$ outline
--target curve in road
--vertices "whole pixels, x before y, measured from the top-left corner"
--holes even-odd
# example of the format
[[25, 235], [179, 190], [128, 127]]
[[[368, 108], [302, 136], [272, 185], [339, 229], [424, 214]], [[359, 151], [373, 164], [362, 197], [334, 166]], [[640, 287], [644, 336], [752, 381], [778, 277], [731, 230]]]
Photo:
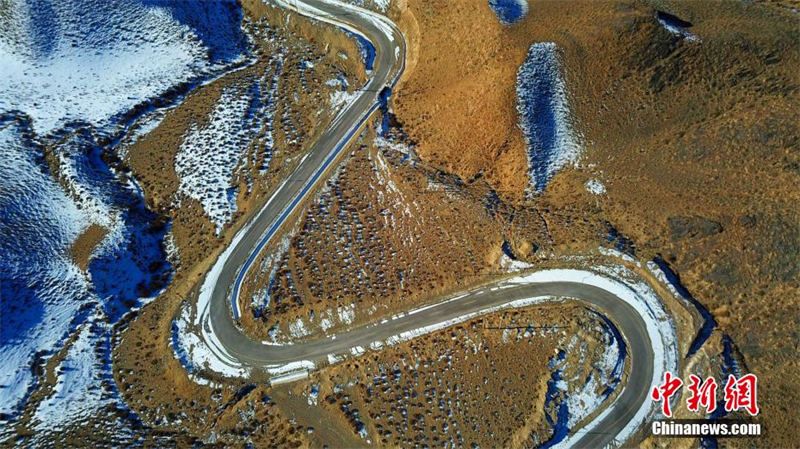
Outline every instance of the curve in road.
[[[333, 121], [288, 179], [282, 183], [267, 203], [245, 229], [233, 252], [222, 270], [218, 283], [222, 289], [230, 285], [229, 278], [234, 276], [231, 306], [234, 319], [239, 319], [239, 295], [243, 279], [260, 252], [277, 232], [286, 220], [330, 168], [353, 137], [380, 105], [385, 91], [394, 85], [402, 72], [405, 58], [405, 41], [399, 29], [385, 18], [370, 11], [343, 4], [316, 0], [305, 0], [301, 2], [289, 0], [277, 0], [276, 4], [312, 18], [339, 26], [362, 36], [373, 44], [377, 53], [373, 73], [354, 101], [348, 103]], [[222, 297], [222, 291], [214, 291], [214, 298]]]
[[237, 234], [206, 277], [200, 296], [197, 323], [201, 325], [203, 340], [221, 360], [234, 364], [260, 367], [301, 361], [324, 362], [330, 354], [347, 353], [353, 347], [366, 346], [413, 329], [444, 322], [469, 313], [480, 314], [523, 298], [540, 297], [568, 297], [582, 300], [613, 318], [630, 349], [633, 368], [623, 389], [614, 402], [580, 432], [573, 430], [569, 438], [561, 443], [577, 447], [600, 447], [612, 442], [644, 406], [653, 379], [658, 379], [653, 354], [652, 336], [640, 312], [611, 291], [580, 282], [545, 282], [475, 290], [449, 301], [425, 308], [424, 313], [417, 313], [350, 330], [346, 334], [308, 342], [285, 345], [267, 345], [250, 339], [237, 328], [239, 293], [243, 279], [260, 252], [334, 164], [343, 149], [379, 106], [381, 92], [396, 82], [403, 68], [405, 49], [402, 33], [386, 18], [370, 11], [337, 2], [318, 0], [289, 1], [275, 0], [280, 6], [347, 29], [363, 36], [373, 44], [377, 54], [372, 76], [358, 97], [340, 112], [288, 179], [282, 183], [260, 211]]

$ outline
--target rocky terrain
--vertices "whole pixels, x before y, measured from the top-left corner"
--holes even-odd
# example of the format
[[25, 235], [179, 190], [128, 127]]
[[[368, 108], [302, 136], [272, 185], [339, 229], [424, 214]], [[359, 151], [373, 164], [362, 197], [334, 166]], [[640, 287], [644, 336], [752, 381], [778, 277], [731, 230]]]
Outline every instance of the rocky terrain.
[[[363, 45], [346, 32], [255, 0], [191, 16], [179, 7], [161, 15], [136, 5], [98, 25], [97, 36], [64, 31], [61, 41], [12, 30], [50, 26], [41, 17], [71, 17], [60, 9], [30, 13], [18, 5], [0, 6], [3, 54], [14, 62], [0, 99], [0, 174], [11, 181], [0, 196], [3, 259], [2, 347], [14, 366], [3, 372], [0, 441], [8, 446], [115, 444], [301, 447], [378, 446], [540, 447], [555, 442], [613, 396], [630, 367], [610, 319], [573, 302], [496, 312], [378, 352], [354, 352], [352, 359], [320, 370], [301, 382], [271, 387], [264, 371], [231, 381], [201, 368], [190, 377], [176, 349], [176, 316], [193, 303], [205, 273], [236, 232], [294, 168], [339, 109], [368, 78]], [[800, 397], [796, 383], [800, 281], [800, 137], [796, 110], [800, 101], [798, 6], [790, 1], [763, 2], [587, 1], [572, 2], [520, 1], [368, 0], [350, 2], [385, 13], [403, 29], [408, 48], [405, 72], [387, 107], [376, 113], [347, 150], [334, 174], [262, 253], [245, 281], [242, 327], [250, 336], [274, 343], [313, 338], [384, 318], [516, 271], [558, 263], [591, 264], [583, 256], [612, 248], [632, 267], [655, 264], [676, 319], [684, 367], [721, 378], [728, 373], [753, 372], [759, 376], [762, 438], [719, 440], [724, 447], [791, 447], [798, 418], [791, 407]], [[151, 71], [126, 73], [120, 61], [112, 83], [90, 92], [82, 80], [103, 78], [96, 62], [70, 50], [88, 43]], [[92, 69], [75, 79], [55, 79], [52, 55]], [[677, 441], [637, 435], [643, 447], [664, 447]], [[121, 37], [148, 49], [129, 54]], [[714, 447], [715, 441], [680, 440], [688, 446]], [[31, 79], [56, 89], [37, 92]], [[26, 221], [14, 210], [36, 210]]]
[[[505, 205], [543, 218], [538, 237], [508, 240], [514, 256], [535, 263], [534, 245], [563, 254], [585, 251], [622, 235], [640, 260], [661, 259], [714, 317], [715, 329], [709, 352], [721, 335], [730, 334], [749, 368], [765, 380], [764, 401], [775, 401], [763, 408], [764, 420], [789, 425], [790, 416], [781, 412], [797, 393], [787, 383], [792, 367], [793, 329], [800, 237], [796, 210], [798, 139], [795, 108], [798, 98], [796, 16], [786, 5], [729, 3], [713, 9], [702, 3], [609, 3], [600, 8], [586, 1], [566, 10], [555, 3], [531, 2], [525, 17], [511, 25], [498, 21], [491, 9], [409, 1], [389, 11], [410, 37], [409, 70], [394, 97], [394, 122], [421, 165], [454, 174], [465, 192], [485, 184]], [[283, 304], [259, 318], [266, 333], [277, 321], [284, 336], [299, 318], [309, 322], [301, 334], [342, 322], [336, 310], [363, 303], [363, 297], [391, 298], [398, 293], [383, 286], [393, 281], [401, 289], [400, 270], [388, 271], [379, 243], [357, 247], [362, 194], [336, 201], [344, 211], [358, 211], [358, 216], [342, 214], [335, 222], [353, 227], [349, 235], [321, 220], [314, 206], [296, 229], [297, 235], [266, 268], [253, 290], [265, 289], [274, 278], [269, 299]], [[517, 73], [533, 42], [554, 42], [567, 86], [571, 120], [581, 139], [580, 157], [555, 175], [540, 195], [530, 199], [525, 135], [518, 123]], [[328, 250], [312, 251], [308, 245], [331, 245], [354, 234], [355, 259], [343, 258], [341, 276], [325, 276], [304, 270], [304, 254], [333, 256], [317, 267], [336, 266], [337, 260]], [[351, 294], [336, 299], [338, 306], [327, 304], [325, 295], [297, 295], [309, 286], [331, 292], [318, 283], [320, 278], [350, 283]], [[425, 274], [425, 267], [446, 266], [450, 249], [426, 263], [426, 253], [413, 253], [404, 271]], [[331, 189], [335, 194], [353, 189], [341, 188], [359, 158], [376, 159], [372, 149], [367, 157], [355, 154]], [[382, 284], [373, 289], [370, 276], [352, 275], [354, 266], [379, 267]], [[668, 11], [692, 26], [684, 29], [666, 26], [656, 11]], [[394, 214], [396, 230], [421, 218], [415, 214]], [[418, 186], [404, 198], [425, 198], [430, 189]], [[773, 444], [788, 445], [791, 437], [769, 435]], [[292, 301], [297, 296], [322, 298], [321, 303]], [[475, 210], [470, 216], [485, 219], [492, 214]], [[477, 242], [492, 234], [471, 232]], [[363, 313], [381, 313], [371, 302]], [[449, 285], [461, 285], [470, 278], [463, 275]], [[498, 269], [485, 259], [484, 273]], [[464, 219], [457, 219], [445, 229], [462, 226]], [[382, 190], [376, 174], [370, 186]], [[353, 177], [364, 183], [366, 169]], [[494, 254], [503, 243], [494, 236]], [[404, 301], [415, 297], [403, 292]]]

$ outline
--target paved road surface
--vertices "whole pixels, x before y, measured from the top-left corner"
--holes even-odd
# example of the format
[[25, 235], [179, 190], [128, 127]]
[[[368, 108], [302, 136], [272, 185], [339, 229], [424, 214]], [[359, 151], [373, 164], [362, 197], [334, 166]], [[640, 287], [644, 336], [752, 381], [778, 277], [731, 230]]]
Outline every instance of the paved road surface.
[[316, 143], [308, 156], [244, 229], [226, 258], [217, 262], [222, 264], [217, 281], [213, 288], [210, 305], [210, 325], [216, 338], [226, 351], [241, 363], [254, 366], [263, 366], [303, 360], [326, 361], [328, 354], [342, 354], [357, 346], [368, 347], [370, 343], [407, 331], [524, 298], [546, 296], [570, 297], [584, 301], [615, 320], [630, 349], [633, 370], [618, 399], [593, 432], [583, 436], [575, 443], [574, 447], [600, 447], [606, 445], [633, 417], [647, 396], [653, 373], [653, 355], [646, 327], [638, 312], [621, 299], [606, 291], [594, 286], [570, 282], [557, 282], [519, 285], [498, 289], [485, 288], [472, 291], [457, 300], [443, 303], [415, 314], [351, 330], [336, 337], [283, 346], [265, 345], [250, 339], [240, 332], [234, 322], [239, 317], [238, 294], [241, 281], [262, 248], [279, 230], [289, 216], [334, 166], [343, 148], [378, 107], [379, 95], [383, 88], [393, 84], [402, 70], [405, 51], [403, 36], [389, 21], [380, 22], [352, 12], [348, 7], [317, 0], [284, 0], [282, 6], [300, 10], [305, 14], [330, 15], [320, 20], [334, 20], [351, 29], [359, 30], [375, 47], [377, 53], [371, 78], [360, 95], [342, 111]]

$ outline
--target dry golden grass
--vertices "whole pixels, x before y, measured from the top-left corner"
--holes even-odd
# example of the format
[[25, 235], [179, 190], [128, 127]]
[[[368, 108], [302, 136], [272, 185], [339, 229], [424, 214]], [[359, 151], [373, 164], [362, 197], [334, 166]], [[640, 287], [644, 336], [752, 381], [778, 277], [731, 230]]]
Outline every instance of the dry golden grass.
[[[535, 251], [548, 251], [549, 240], [543, 219], [535, 208], [515, 208], [494, 198], [483, 180], [467, 182], [419, 163], [399, 152], [375, 147], [371, 128], [352, 148], [351, 155], [343, 162], [334, 180], [328, 183], [325, 193], [316, 195], [296, 223], [286, 252], [277, 252], [278, 240], [263, 252], [260, 260], [249, 274], [242, 291], [243, 304], [249, 304], [254, 295], [261, 295], [274, 279], [268, 315], [256, 319], [249, 311], [242, 316], [243, 327], [255, 337], [263, 340], [272, 326], [277, 325], [286, 337], [288, 324], [302, 318], [311, 331], [317, 331], [322, 319], [328, 315], [332, 326], [326, 331], [333, 333], [344, 326], [375, 321], [432, 299], [488, 280], [494, 275], [506, 273], [501, 263], [503, 241], [507, 241], [519, 257], [532, 257]], [[337, 317], [336, 308], [355, 306], [355, 317], [351, 323], [341, 323]], [[315, 314], [313, 322], [307, 318]]]
[[[399, 21], [419, 40], [411, 73], [397, 94], [396, 111], [411, 139], [418, 141], [421, 157], [467, 178], [482, 169], [488, 182], [511, 198], [520, 198], [526, 184], [524, 150], [514, 116], [514, 77], [527, 49], [532, 42], [553, 41], [559, 45], [573, 111], [587, 144], [579, 168], [564, 170], [535, 201], [544, 212], [557, 252], [596, 247], [599, 236], [576, 231], [561, 221], [548, 219], [551, 212], [582, 219], [607, 220], [636, 242], [641, 259], [660, 253], [681, 273], [683, 282], [718, 318], [722, 331], [732, 334], [750, 369], [764, 379], [762, 418], [776, 429], [756, 443], [782, 447], [795, 445], [789, 429], [800, 424], [796, 414], [786, 412], [800, 397], [796, 382], [796, 325], [800, 294], [800, 216], [797, 211], [800, 157], [797, 118], [800, 64], [797, 17], [786, 2], [587, 2], [531, 2], [528, 17], [512, 27], [501, 27], [485, 5], [411, 0], [405, 13], [417, 19]], [[722, 233], [674, 239], [669, 218], [697, 216], [720, 223]], [[691, 22], [700, 42], [687, 42], [668, 33], [653, 19], [655, 9], [667, 10]], [[589, 177], [599, 177], [609, 193], [595, 198], [582, 187]], [[517, 175], [504, 176], [507, 168]]]
[[[308, 44], [318, 35], [308, 33], [318, 28], [293, 15], [288, 27], [284, 29], [286, 19], [280, 10], [255, 2], [245, 2], [245, 12], [257, 28], [262, 22], [280, 28], [281, 44], [287, 46], [286, 70], [281, 75], [276, 117], [286, 117], [300, 132], [296, 143], [288, 143], [289, 137], [280, 129], [275, 130], [275, 146], [281, 150], [275, 155], [266, 178], [257, 178], [249, 195], [238, 197], [238, 212], [219, 238], [197, 201], [183, 198], [177, 208], [175, 200], [179, 182], [174, 170], [175, 155], [187, 129], [193, 125], [202, 126], [225, 87], [270, 70], [267, 60], [276, 49], [267, 42], [257, 42], [259, 59], [254, 65], [221, 78], [192, 92], [184, 102], [169, 111], [157, 128], [129, 146], [126, 161], [144, 191], [149, 207], [173, 220], [171, 229], [179, 254], [180, 262], [171, 284], [159, 298], [142, 309], [118, 330], [119, 341], [114, 348], [114, 377], [126, 401], [153, 432], [189, 441], [203, 441], [226, 445], [244, 444], [246, 432], [256, 446], [300, 447], [304, 445], [304, 429], [293, 424], [274, 402], [267, 403], [262, 399], [266, 395], [263, 385], [239, 398], [236, 393], [246, 384], [226, 384], [217, 388], [200, 385], [192, 381], [174, 356], [170, 340], [171, 322], [183, 300], [196, 297], [196, 287], [221, 251], [236, 231], [282, 178], [286, 176], [324, 127], [328, 116], [317, 116], [315, 111], [328, 105], [324, 81], [340, 71], [351, 72], [359, 53], [355, 45], [338, 31], [324, 31], [331, 42], [324, 48]], [[296, 69], [305, 51], [319, 60], [305, 80], [313, 84], [307, 89], [298, 89], [301, 78]], [[251, 175], [259, 170], [252, 163], [243, 169]], [[244, 173], [237, 173], [236, 183], [244, 183]], [[339, 58], [339, 52], [349, 55], [349, 59]]]

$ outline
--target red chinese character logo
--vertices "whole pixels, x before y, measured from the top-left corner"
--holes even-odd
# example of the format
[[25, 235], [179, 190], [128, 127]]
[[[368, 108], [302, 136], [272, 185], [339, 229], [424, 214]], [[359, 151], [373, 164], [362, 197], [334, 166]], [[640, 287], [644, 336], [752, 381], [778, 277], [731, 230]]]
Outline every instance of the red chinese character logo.
[[737, 380], [733, 375], [729, 375], [729, 377], [724, 388], [725, 410], [729, 412], [738, 410], [744, 408], [750, 415], [755, 416], [760, 412], [757, 403], [757, 377], [753, 374], [747, 374]]
[[678, 390], [683, 384], [682, 380], [673, 376], [671, 372], [665, 372], [664, 377], [664, 383], [653, 388], [651, 394], [651, 398], [655, 401], [663, 400], [662, 407], [662, 412], [667, 417], [671, 417], [672, 413], [669, 400]]
[[704, 407], [707, 413], [713, 412], [716, 408], [716, 399], [717, 383], [711, 376], [701, 383], [701, 379], [697, 376], [691, 373], [690, 378], [691, 383], [688, 386], [690, 392], [690, 396], [687, 400], [687, 407], [689, 411], [697, 412], [700, 406]]

